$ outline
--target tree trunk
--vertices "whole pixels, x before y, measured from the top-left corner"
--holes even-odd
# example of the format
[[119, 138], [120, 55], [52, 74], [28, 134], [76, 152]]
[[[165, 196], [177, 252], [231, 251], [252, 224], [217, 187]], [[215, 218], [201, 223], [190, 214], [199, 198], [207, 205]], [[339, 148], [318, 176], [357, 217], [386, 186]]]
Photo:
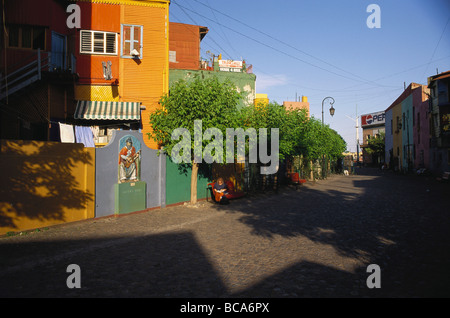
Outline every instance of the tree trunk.
[[197, 187], [198, 169], [198, 163], [192, 163], [191, 180], [191, 204], [196, 204], [197, 202]]

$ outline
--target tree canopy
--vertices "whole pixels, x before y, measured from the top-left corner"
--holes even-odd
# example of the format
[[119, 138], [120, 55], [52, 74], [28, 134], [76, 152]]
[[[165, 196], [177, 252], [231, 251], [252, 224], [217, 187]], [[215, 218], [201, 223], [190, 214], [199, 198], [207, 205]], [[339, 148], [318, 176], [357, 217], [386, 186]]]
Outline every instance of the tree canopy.
[[308, 118], [306, 110], [300, 109], [288, 109], [276, 103], [270, 103], [266, 105], [261, 104], [254, 107], [250, 107], [246, 108], [241, 111], [241, 122], [250, 127], [258, 128], [262, 127], [269, 128], [279, 128], [279, 155], [281, 160], [300, 155], [310, 160], [315, 160], [325, 155], [332, 159], [336, 159], [342, 155], [346, 148], [346, 144], [341, 136], [327, 125], [323, 125], [320, 121], [314, 118]]
[[375, 155], [384, 156], [385, 150], [385, 132], [381, 132], [374, 137], [375, 138], [370, 138], [368, 141], [368, 146], [366, 150], [368, 154]]
[[[172, 85], [169, 94], [163, 95], [159, 103], [163, 106], [150, 115], [150, 124], [152, 125], [153, 133], [149, 135], [162, 146], [167, 154], [171, 155], [173, 147], [177, 145], [179, 141], [172, 139], [172, 132], [178, 128], [184, 128], [188, 130], [191, 136], [191, 154], [193, 157], [194, 143], [194, 120], [202, 120], [202, 133], [209, 128], [218, 128], [225, 136], [225, 129], [229, 127], [235, 127], [237, 124], [236, 120], [237, 104], [241, 96], [236, 90], [234, 85], [230, 81], [221, 82], [215, 77], [204, 79], [198, 77], [189, 82], [182, 80], [178, 81]], [[203, 140], [203, 147], [208, 143]]]
[[[191, 203], [197, 203], [197, 187], [198, 163], [194, 160], [198, 154], [197, 150], [201, 151], [200, 156], [202, 156], [204, 149], [221, 136], [211, 136], [210, 140], [195, 138], [196, 132], [200, 131], [202, 136], [211, 128], [225, 136], [226, 128], [237, 127], [237, 105], [241, 96], [237, 91], [235, 86], [229, 81], [221, 82], [215, 77], [204, 79], [197, 77], [191, 81], [179, 80], [171, 86], [169, 94], [164, 95], [160, 100], [161, 107], [149, 116], [153, 132], [149, 135], [162, 146], [165, 153], [174, 158], [175, 152], [179, 153], [185, 163], [190, 162], [192, 166], [191, 183]], [[174, 137], [174, 131], [184, 133]], [[212, 152], [216, 155], [218, 148], [214, 148]], [[194, 122], [202, 124], [194, 126]], [[185, 147], [180, 147], [181, 143]]]
[[[161, 107], [149, 116], [153, 132], [149, 135], [163, 147], [163, 151], [173, 158], [178, 152], [184, 161], [192, 164], [191, 187], [191, 203], [196, 203], [196, 187], [198, 164], [205, 158], [204, 154], [209, 152], [222, 162], [225, 162], [226, 152], [226, 143], [223, 139], [227, 133], [227, 128], [248, 130], [253, 129], [258, 132], [262, 129], [266, 129], [268, 135], [262, 139], [272, 146], [272, 142], [277, 142], [278, 148], [277, 159], [281, 160], [300, 155], [309, 160], [315, 160], [324, 156], [335, 159], [341, 156], [346, 147], [346, 143], [338, 133], [314, 118], [308, 118], [306, 110], [288, 109], [276, 103], [262, 104], [238, 109], [237, 105], [241, 96], [234, 85], [229, 81], [221, 82], [215, 77], [204, 79], [197, 77], [190, 81], [179, 80], [172, 85], [169, 94], [164, 95], [160, 100]], [[195, 137], [200, 130], [202, 138]], [[200, 152], [200, 162], [195, 160]], [[258, 145], [262, 137], [261, 133], [258, 137]], [[250, 149], [246, 146], [247, 154]]]

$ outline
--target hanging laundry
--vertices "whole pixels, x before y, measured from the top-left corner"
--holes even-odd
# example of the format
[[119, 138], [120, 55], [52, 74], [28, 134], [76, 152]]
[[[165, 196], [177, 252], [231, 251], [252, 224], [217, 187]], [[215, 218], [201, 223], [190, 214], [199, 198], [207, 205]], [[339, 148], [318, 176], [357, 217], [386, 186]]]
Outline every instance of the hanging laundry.
[[75, 142], [75, 138], [73, 126], [72, 125], [59, 123], [60, 133], [60, 138], [62, 143], [73, 143]]
[[85, 147], [95, 147], [94, 138], [93, 132], [92, 131], [90, 127], [84, 126], [75, 126], [75, 130], [76, 142], [79, 143], [83, 143]]
[[99, 126], [91, 126], [90, 128], [94, 136], [94, 142], [97, 141], [98, 141], [99, 135]]

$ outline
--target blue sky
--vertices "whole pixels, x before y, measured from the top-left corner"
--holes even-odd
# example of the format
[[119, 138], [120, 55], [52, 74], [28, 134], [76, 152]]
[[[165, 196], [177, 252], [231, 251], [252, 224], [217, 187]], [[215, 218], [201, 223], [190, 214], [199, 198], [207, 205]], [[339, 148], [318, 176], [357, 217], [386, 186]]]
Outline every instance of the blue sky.
[[[270, 1], [264, 0], [171, 0], [169, 21], [208, 26], [209, 32], [201, 43], [201, 57], [209, 60], [208, 50], [226, 59], [243, 60], [253, 65], [253, 72], [257, 75], [256, 92], [268, 94], [269, 99], [280, 104], [284, 101], [292, 101], [304, 95], [309, 99], [311, 116], [322, 118], [322, 101], [329, 96], [334, 98], [335, 116], [330, 117], [328, 99], [324, 105], [324, 121], [347, 141], [349, 151], [356, 151], [356, 138], [355, 117], [364, 114], [385, 110], [403, 91], [405, 82], [407, 87], [411, 82], [426, 84], [428, 76], [450, 70], [450, 0], [317, 0], [313, 1], [287, 0]], [[371, 3], [380, 7], [380, 28], [368, 28], [366, 21], [372, 13], [365, 11]]]

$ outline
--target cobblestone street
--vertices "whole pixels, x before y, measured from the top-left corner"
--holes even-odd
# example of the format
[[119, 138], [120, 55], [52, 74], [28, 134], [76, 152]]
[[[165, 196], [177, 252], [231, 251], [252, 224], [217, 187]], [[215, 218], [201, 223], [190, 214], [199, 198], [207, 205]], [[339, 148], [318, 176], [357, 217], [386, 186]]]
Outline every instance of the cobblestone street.
[[[396, 175], [376, 169], [358, 169], [358, 175], [345, 176], [338, 175], [312, 183], [307, 183], [297, 190], [286, 187], [275, 193], [260, 194], [234, 201], [225, 207], [201, 200], [197, 207], [187, 205], [174, 206], [125, 216], [96, 219], [51, 227], [40, 232], [0, 238], [0, 297], [269, 297], [278, 298], [325, 297], [450, 297], [450, 214], [447, 201], [450, 194], [450, 185], [425, 177]], [[65, 283], [69, 275], [66, 271], [68, 264], [78, 264], [81, 270], [81, 288], [69, 289]], [[378, 264], [381, 270], [381, 288], [369, 289], [366, 284], [368, 264]]]

